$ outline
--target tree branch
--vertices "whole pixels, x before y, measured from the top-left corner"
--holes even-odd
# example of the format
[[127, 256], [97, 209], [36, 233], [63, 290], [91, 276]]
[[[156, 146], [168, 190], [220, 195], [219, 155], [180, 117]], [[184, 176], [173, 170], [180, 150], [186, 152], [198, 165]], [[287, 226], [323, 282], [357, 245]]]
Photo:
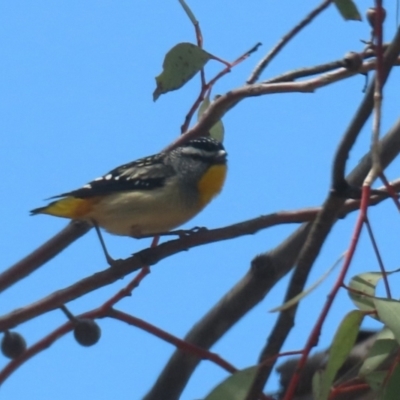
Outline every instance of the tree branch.
[[[349, 126], [344, 134], [342, 139], [337, 149], [334, 159], [332, 173], [332, 188], [339, 192], [343, 189], [342, 188], [347, 186], [344, 179], [345, 173], [345, 168], [349, 153], [360, 131], [371, 114], [373, 107], [373, 100], [375, 84], [375, 79], [373, 79], [369, 86], [366, 94], [359, 108]], [[386, 50], [384, 55], [382, 77], [382, 86], [384, 85], [394, 64], [400, 53], [400, 29], [398, 29], [392, 42]]]
[[[250, 271], [230, 290], [222, 298], [191, 330], [186, 336], [184, 340], [200, 346], [210, 348], [226, 332], [267, 295], [269, 291], [293, 266], [310, 230], [310, 224], [303, 224], [292, 235], [276, 248], [252, 260]], [[169, 399], [178, 399], [192, 373], [200, 361], [192, 356], [187, 356], [176, 350], [172, 356], [152, 388], [143, 400], [157, 400], [163, 392], [170, 395]], [[381, 141], [383, 165], [387, 166], [400, 151], [400, 119]], [[370, 169], [370, 157], [369, 152], [360, 162], [348, 178], [352, 184], [360, 184]], [[274, 355], [280, 352], [278, 348], [268, 348], [268, 354]], [[179, 380], [175, 375], [175, 371], [180, 371]], [[288, 309], [285, 319], [290, 317]], [[282, 332], [284, 338], [286, 333]], [[339, 215], [343, 215], [341, 210]]]
[[[345, 167], [349, 153], [359, 133], [372, 111], [373, 107], [374, 80], [373, 79], [355, 116], [347, 129], [335, 155], [333, 169], [332, 189], [328, 196], [309, 233], [302, 249], [286, 295], [285, 301], [297, 295], [302, 290], [313, 265], [325, 241], [337, 219], [340, 208], [344, 205], [345, 197], [338, 196], [347, 190], [348, 184], [344, 177]], [[267, 358], [274, 354], [279, 353], [281, 346], [273, 346], [274, 332], [280, 331], [280, 337], [286, 338], [292, 328], [298, 304], [281, 313], [271, 336], [271, 345], [263, 350], [262, 354]], [[383, 84], [387, 79], [394, 62], [400, 53], [400, 29], [398, 29], [394, 39], [385, 53], [384, 60], [384, 68], [382, 72]], [[246, 400], [256, 400], [271, 372], [272, 365], [263, 365], [261, 366]], [[369, 155], [368, 170], [363, 174], [349, 178], [350, 184], [357, 187], [361, 185], [371, 167], [371, 160]], [[382, 152], [382, 169], [386, 167], [398, 153], [399, 149], [389, 157], [387, 152], [391, 150], [385, 147], [386, 155], [385, 159]], [[390, 136], [400, 128], [400, 120], [386, 136]], [[281, 345], [285, 342], [283, 338]], [[287, 319], [293, 322], [288, 323]], [[362, 180], [357, 179], [362, 176]]]
[[[177, 139], [164, 149], [165, 152], [177, 147], [188, 140], [203, 135], [231, 109], [244, 99], [253, 97], [281, 93], [311, 93], [318, 89], [359, 74], [364, 74], [375, 69], [376, 65], [376, 60], [370, 60], [362, 63], [359, 69], [355, 71], [345, 68], [340, 68], [334, 71], [312, 78], [298, 82], [264, 83], [243, 86], [232, 90], [217, 98], [202, 115], [198, 122], [183, 135], [179, 136]], [[400, 60], [395, 59], [396, 66]]]
[[[68, 287], [53, 293], [37, 302], [0, 317], [0, 331], [11, 328], [29, 319], [57, 308], [66, 303], [81, 296], [106, 285], [113, 283], [129, 274], [138, 270], [144, 265], [153, 265], [162, 260], [179, 252], [202, 245], [235, 238], [249, 234], [254, 234], [263, 229], [282, 224], [300, 223], [313, 220], [320, 209], [316, 207], [295, 211], [283, 211], [259, 217], [225, 227], [211, 230], [202, 230], [161, 244], [156, 247], [145, 249], [124, 260], [118, 260], [117, 265], [83, 279]], [[347, 213], [358, 209], [358, 200], [349, 200], [343, 212]], [[375, 196], [370, 199], [372, 203], [377, 204], [386, 197]]]
[[[375, 68], [375, 60], [371, 61], [365, 61], [357, 72], [348, 70], [344, 68], [339, 68], [335, 71], [303, 82], [287, 83], [287, 80], [307, 76], [318, 71], [319, 66], [289, 72], [271, 80], [272, 83], [262, 83], [254, 85], [247, 85], [229, 92], [215, 100], [194, 126], [165, 149], [166, 151], [176, 147], [191, 138], [200, 136], [206, 132], [231, 108], [240, 101], [246, 98], [251, 97], [277, 93], [302, 92], [310, 92], [334, 82], [353, 76], [359, 73], [365, 73]], [[74, 221], [46, 243], [0, 275], [0, 292], [6, 289], [19, 280], [31, 273], [59, 253], [89, 230], [90, 226], [83, 222]], [[332, 63], [323, 65], [320, 71], [330, 70], [334, 67], [343, 65], [343, 61], [337, 61]], [[400, 61], [391, 53], [391, 60], [400, 66]], [[366, 52], [365, 57], [370, 57], [372, 52]]]
[[247, 81], [248, 84], [252, 84], [258, 80], [261, 74], [272, 60], [293, 37], [309, 24], [321, 13], [331, 4], [333, 0], [325, 0], [313, 10], [301, 21], [295, 26], [285, 35], [279, 41], [259, 63], [254, 70], [250, 76]]
[[45, 243], [30, 254], [0, 274], [0, 293], [16, 282], [22, 279], [50, 260], [79, 238], [88, 232], [91, 228], [90, 224], [80, 221], [71, 221], [67, 226], [52, 238]]

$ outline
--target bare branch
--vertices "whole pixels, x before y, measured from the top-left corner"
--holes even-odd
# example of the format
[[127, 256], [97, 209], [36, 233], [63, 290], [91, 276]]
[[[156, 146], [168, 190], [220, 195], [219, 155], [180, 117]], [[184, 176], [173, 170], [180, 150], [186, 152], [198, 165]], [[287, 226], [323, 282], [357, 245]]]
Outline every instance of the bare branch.
[[375, 69], [376, 63], [374, 59], [363, 63], [358, 71], [352, 71], [345, 68], [340, 68], [335, 71], [321, 75], [320, 76], [299, 82], [287, 82], [266, 84], [262, 83], [244, 86], [232, 90], [216, 99], [206, 111], [202, 115], [198, 122], [183, 135], [179, 137], [172, 143], [163, 150], [168, 151], [177, 147], [188, 140], [203, 135], [234, 106], [244, 99], [271, 94], [284, 93], [311, 93], [318, 89], [359, 74], [368, 72]]
[[[371, 114], [373, 107], [373, 100], [375, 84], [375, 78], [369, 86], [368, 90], [355, 116], [346, 131], [339, 145], [334, 158], [332, 177], [332, 188], [335, 190], [340, 192], [342, 188], [347, 186], [344, 180], [346, 162], [348, 158], [350, 150], [354, 144], [359, 133], [368, 118]], [[384, 67], [382, 73], [382, 86], [386, 82], [392, 66], [395, 62], [400, 52], [400, 30], [399, 28], [392, 42], [385, 52], [383, 63]]]
[[375, 38], [375, 42], [377, 65], [373, 98], [374, 104], [373, 124], [371, 145], [372, 153], [372, 168], [363, 185], [371, 185], [372, 183], [381, 172], [379, 140], [381, 123], [382, 106], [383, 96], [383, 87], [385, 79], [384, 77], [383, 54], [383, 23], [384, 17], [382, 4], [382, 0], [376, 0], [375, 21], [373, 29], [373, 37]]
[[[334, 82], [353, 76], [359, 73], [365, 73], [375, 68], [375, 61], [365, 61], [357, 72], [350, 71], [345, 68], [340, 68], [335, 71], [307, 81], [292, 83], [284, 82], [289, 79], [293, 79], [315, 73], [319, 67], [294, 71], [273, 79], [273, 83], [265, 83], [245, 86], [234, 90], [222, 96], [212, 103], [207, 112], [203, 114], [198, 123], [164, 150], [169, 150], [178, 146], [191, 138], [200, 136], [206, 132], [232, 107], [244, 98], [276, 93], [303, 92], [310, 92]], [[74, 221], [49, 241], [0, 275], [0, 291], [4, 290], [12, 284], [26, 276], [58, 254], [70, 244], [87, 232], [91, 228], [86, 223]], [[322, 66], [321, 71], [325, 71], [337, 66], [342, 65], [342, 61], [337, 61], [332, 64]], [[390, 60], [400, 66], [400, 60]], [[365, 57], [370, 57], [372, 52], [368, 52]], [[279, 79], [282, 83], [276, 83]]]
[[[258, 256], [251, 262], [251, 266], [247, 274], [196, 324], [186, 336], [184, 340], [204, 348], [208, 349], [251, 309], [262, 301], [271, 288], [284, 276], [289, 272], [296, 259], [308, 230], [307, 224], [302, 226], [303, 235], [296, 234], [296, 238], [291, 236], [276, 248], [267, 253]], [[154, 400], [162, 398], [179, 399], [182, 391], [194, 370], [200, 361], [197, 357], [182, 352], [178, 350], [173, 354], [152, 388], [143, 400]], [[175, 374], [179, 370], [179, 377]]]
[[[254, 234], [263, 229], [282, 224], [300, 223], [313, 220], [321, 208], [316, 207], [295, 211], [286, 211], [278, 212], [221, 228], [210, 230], [203, 230], [183, 236], [178, 239], [163, 243], [159, 246], [142, 250], [126, 260], [118, 260], [117, 265], [83, 279], [68, 287], [53, 293], [37, 302], [0, 317], [0, 331], [11, 328], [29, 319], [57, 308], [66, 303], [81, 296], [106, 285], [114, 282], [135, 271], [141, 269], [143, 265], [153, 265], [164, 259], [181, 251], [185, 251], [191, 248], [211, 243], [235, 238], [249, 234]], [[356, 200], [348, 200], [342, 210], [344, 215], [358, 209], [360, 203]], [[388, 196], [383, 194], [371, 196], [371, 204], [378, 204]], [[400, 180], [392, 183], [393, 187], [400, 188]]]
[[16, 282], [22, 279], [50, 260], [79, 238], [88, 232], [92, 227], [83, 221], [71, 221], [65, 228], [33, 252], [0, 274], [0, 293]]
[[[212, 345], [253, 307], [257, 304], [267, 295], [269, 291], [293, 266], [301, 249], [304, 245], [310, 228], [310, 224], [304, 224], [286, 240], [276, 248], [254, 259], [250, 271], [196, 324], [186, 336], [185, 340], [203, 347]], [[199, 361], [192, 356], [187, 356], [176, 350], [152, 388], [146, 396], [144, 400], [154, 400], [159, 399], [160, 394], [165, 392], [171, 394], [171, 399], [178, 398]], [[400, 151], [400, 119], [381, 141], [383, 165], [387, 166], [396, 156]], [[360, 185], [371, 167], [370, 154], [368, 153], [349, 176], [348, 179], [351, 184]], [[280, 328], [289, 329], [295, 319], [291, 309], [280, 314], [278, 322]], [[278, 353], [281, 347], [272, 342], [268, 344], [265, 352], [272, 356]], [[177, 370], [181, 371], [180, 379], [171, 380]], [[285, 331], [281, 330], [281, 336], [286, 337]], [[273, 368], [272, 362], [269, 369]]]
[[263, 72], [270, 62], [281, 50], [290, 40], [306, 26], [312, 22], [315, 18], [331, 4], [333, 0], [325, 0], [313, 10], [301, 21], [295, 26], [284, 36], [280, 40], [275, 47], [273, 47], [270, 51], [259, 63], [254, 70], [250, 76], [247, 81], [248, 84], [252, 84], [258, 80], [262, 72]]
[[[293, 280], [296, 280], [296, 285], [305, 282], [315, 260], [319, 253], [322, 246], [336, 221], [339, 210], [344, 202], [344, 198], [338, 197], [337, 194], [344, 194], [349, 187], [344, 177], [345, 165], [350, 151], [361, 129], [372, 111], [373, 105], [374, 82], [372, 82], [359, 109], [344, 136], [336, 153], [333, 166], [333, 189], [326, 200], [322, 209], [314, 222], [303, 248], [299, 256], [296, 269], [293, 275]], [[400, 28], [397, 32], [393, 41], [385, 53], [384, 62], [384, 68], [382, 72], [382, 85], [386, 80], [390, 72], [392, 66], [391, 62], [397, 59], [400, 52]], [[253, 396], [248, 399], [255, 398], [256, 393], [260, 393], [265, 383], [265, 380], [256, 378], [255, 382], [250, 392]], [[297, 308], [297, 304], [290, 310], [291, 318], [294, 318]], [[302, 366], [307, 356], [306, 351], [301, 358]], [[307, 344], [307, 351], [309, 351], [311, 343], [312, 338], [310, 338]], [[312, 333], [315, 337], [320, 319]], [[388, 160], [382, 159], [382, 164], [387, 165]], [[264, 373], [261, 367], [260, 369], [259, 377]], [[297, 292], [292, 292], [290, 297], [297, 295]], [[294, 380], [298, 380], [298, 375], [294, 375]], [[324, 311], [329, 308], [328, 302]], [[293, 391], [294, 385], [289, 390]], [[357, 181], [356, 186], [361, 185]], [[396, 128], [400, 125], [396, 123]]]
[[[342, 67], [348, 68], [348, 64], [346, 61], [346, 55], [345, 58], [314, 66], [301, 68], [291, 71], [282, 74], [262, 82], [263, 83], [271, 83], [286, 82], [293, 81], [297, 79], [320, 74], [335, 70]], [[376, 56], [374, 49], [368, 48], [362, 52], [356, 53], [352, 52], [353, 58], [354, 55], [362, 60], [366, 60]], [[387, 44], [383, 46], [385, 49], [389, 46]]]
[[[339, 210], [343, 203], [344, 199], [336, 195], [345, 192], [348, 186], [344, 177], [345, 165], [350, 151], [361, 129], [372, 112], [373, 106], [373, 97], [375, 85], [374, 80], [370, 85], [368, 90], [360, 107], [343, 138], [336, 153], [333, 166], [333, 192], [330, 193], [321, 211], [314, 222], [306, 242], [299, 256], [296, 269], [293, 275], [293, 282], [296, 281], [296, 285], [300, 285], [305, 282], [316, 258], [319, 253], [322, 246], [336, 221]], [[399, 28], [393, 41], [386, 51], [384, 59], [384, 68], [382, 72], [382, 86], [390, 73], [392, 63], [397, 58], [400, 52], [400, 30]], [[265, 380], [255, 378], [256, 380], [251, 392], [254, 396], [262, 390]], [[297, 310], [297, 304], [290, 311], [293, 319]], [[304, 353], [301, 359], [303, 365], [308, 353]], [[298, 294], [294, 288], [293, 293], [290, 293], [290, 298]], [[329, 303], [325, 306], [329, 309]], [[296, 374], [294, 379], [299, 378]], [[262, 369], [258, 375], [262, 374]], [[312, 345], [309, 342], [307, 346]]]

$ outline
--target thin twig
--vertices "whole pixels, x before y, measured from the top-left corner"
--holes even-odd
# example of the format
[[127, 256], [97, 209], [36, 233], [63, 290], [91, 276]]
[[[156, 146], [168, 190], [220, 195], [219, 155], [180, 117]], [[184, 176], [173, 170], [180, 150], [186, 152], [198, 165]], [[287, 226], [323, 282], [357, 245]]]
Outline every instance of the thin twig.
[[[195, 30], [195, 34], [198, 47], [202, 49], [203, 47], [203, 37], [199, 22], [195, 16], [184, 0], [178, 0], [189, 18], [193, 25]], [[204, 68], [201, 68], [200, 72], [200, 76], [201, 88], [203, 88], [206, 84], [205, 73]], [[187, 126], [185, 128], [185, 123], [181, 128], [181, 133], [184, 133], [186, 130], [190, 121], [189, 119]]]
[[80, 221], [71, 221], [65, 228], [27, 256], [15, 264], [4, 271], [0, 275], [0, 292], [1, 292], [8, 288], [34, 271], [50, 260], [61, 252], [76, 240], [87, 233], [92, 227], [87, 223]]
[[[373, 107], [373, 101], [375, 86], [375, 78], [371, 83], [363, 100], [359, 108], [344, 135], [337, 149], [334, 159], [332, 171], [332, 188], [340, 193], [344, 189], [346, 188], [346, 183], [344, 178], [345, 174], [345, 169], [350, 150], [354, 144], [359, 133], [367, 120], [371, 114]], [[398, 29], [392, 42], [385, 52], [383, 62], [384, 67], [382, 73], [382, 86], [386, 82], [393, 64], [399, 55], [400, 51], [400, 29]]]
[[192, 344], [188, 343], [145, 321], [123, 312], [113, 309], [109, 306], [112, 302], [108, 301], [98, 308], [84, 313], [78, 316], [75, 316], [55, 330], [47, 335], [31, 346], [19, 357], [9, 362], [0, 372], [0, 385], [14, 372], [27, 361], [42, 351], [47, 349], [63, 336], [74, 328], [76, 320], [82, 318], [96, 319], [108, 317], [116, 319], [127, 323], [145, 331], [167, 342], [172, 344], [183, 351], [188, 352], [201, 358], [209, 360], [218, 365], [222, 368], [231, 373], [237, 372], [236, 368], [218, 355], [210, 352]]
[[[166, 148], [165, 151], [170, 150], [180, 145], [191, 138], [200, 136], [206, 132], [226, 113], [233, 103], [238, 102], [245, 98], [250, 97], [275, 93], [283, 93], [299, 91], [311, 91], [341, 79], [345, 79], [357, 73], [346, 71], [341, 69], [330, 75], [324, 75], [317, 79], [309, 81], [307, 86], [307, 82], [296, 86], [267, 85], [252, 85], [251, 89], [245, 86], [222, 96], [211, 104], [205, 115], [203, 114], [201, 120], [184, 135], [180, 137]], [[35, 270], [62, 251], [70, 244], [86, 233], [90, 229], [89, 225], [83, 222], [74, 221], [47, 242], [32, 253], [4, 272], [0, 276], [0, 291], [5, 289]], [[359, 71], [366, 72], [375, 68], [375, 63], [365, 62]], [[310, 71], [305, 70], [296, 72], [296, 77], [308, 76]], [[285, 81], [285, 76], [282, 76], [281, 80]]]
[[[269, 335], [267, 345], [262, 351], [260, 357], [261, 360], [280, 352], [281, 348], [294, 325], [296, 313], [299, 304], [295, 304], [293, 307], [280, 313], [277, 322]], [[313, 263], [301, 263], [298, 261], [289, 283], [285, 296], [285, 302], [298, 295], [304, 289], [307, 279], [312, 267]], [[267, 365], [259, 369], [252, 386], [247, 396], [247, 399], [256, 399], [258, 394], [261, 392], [272, 371], [273, 365]], [[326, 201], [318, 215], [319, 219], [336, 220], [335, 216], [337, 208], [339, 208], [344, 200], [336, 198], [334, 203]], [[305, 244], [309, 240], [310, 233], [302, 240], [302, 247], [297, 254], [300, 259]], [[313, 228], [314, 224], [308, 224], [308, 232]]]
[[380, 164], [380, 155], [379, 140], [382, 112], [383, 91], [384, 77], [383, 50], [383, 21], [384, 17], [382, 5], [382, 0], [375, 0], [376, 5], [375, 10], [375, 14], [373, 30], [373, 36], [375, 40], [375, 47], [377, 63], [376, 68], [374, 91], [373, 95], [374, 107], [372, 137], [371, 143], [372, 155], [372, 168], [364, 183], [366, 185], [370, 185], [382, 171]]
[[[192, 138], [203, 135], [231, 108], [233, 104], [237, 103], [245, 98], [250, 97], [275, 93], [283, 93], [299, 91], [311, 91], [331, 83], [338, 80], [345, 79], [356, 74], [356, 72], [344, 72], [340, 69], [331, 75], [324, 75], [317, 79], [310, 82], [308, 88], [303, 83], [299, 86], [290, 86], [256, 85], [246, 86], [235, 90], [222, 96], [211, 104], [207, 111], [197, 123], [184, 135], [180, 137], [167, 147], [164, 150], [170, 150], [180, 145], [186, 141]], [[61, 231], [51, 239], [28, 256], [21, 260], [11, 268], [0, 274], [0, 291], [5, 289], [35, 270], [59, 253], [89, 230], [90, 226], [83, 222], [73, 221], [68, 227]], [[291, 72], [280, 77], [274, 78], [274, 82], [281, 79], [284, 82], [293, 73], [293, 79], [307, 76], [312, 73], [311, 69], [304, 69]], [[375, 63], [364, 62], [360, 70], [361, 73], [369, 71], [375, 68]], [[389, 56], [395, 57], [395, 48], [386, 54], [388, 55], [387, 63], [394, 62]], [[398, 37], [400, 30], [395, 38], [395, 42], [399, 45]]]
[[[269, 84], [267, 83], [289, 82], [294, 80], [324, 73], [335, 70], [339, 68], [348, 68], [346, 61], [344, 58], [319, 65], [309, 67], [305, 67], [290, 71], [264, 81], [261, 83]], [[370, 48], [365, 49], [367, 50], [355, 53], [357, 57], [362, 60], [366, 60], [370, 58], [375, 57], [375, 51]], [[387, 44], [383, 46], [385, 49], [389, 46]]]
[[324, 323], [335, 298], [343, 283], [347, 272], [349, 268], [355, 252], [356, 248], [365, 219], [367, 215], [368, 201], [370, 194], [370, 187], [364, 185], [359, 215], [349, 249], [346, 254], [343, 266], [337, 279], [331, 291], [328, 296], [323, 308], [310, 334], [301, 357], [283, 399], [286, 400], [292, 400], [300, 377], [300, 373], [302, 370], [313, 347], [317, 345], [323, 323]]
[[[260, 302], [282, 277], [292, 269], [300, 250], [304, 246], [310, 224], [304, 224], [275, 249], [254, 259], [251, 269], [232, 289], [228, 291], [216, 305], [199, 321], [194, 326], [184, 339], [203, 347], [209, 348], [218, 340], [251, 309]], [[166, 388], [168, 388], [167, 398], [178, 398], [194, 370], [198, 364], [198, 360], [176, 351], [170, 359], [150, 391], [146, 396], [144, 400], [157, 400], [163, 397]], [[400, 153], [400, 119], [382, 139], [382, 162], [385, 167]], [[348, 181], [353, 185], [360, 185], [371, 167], [370, 156], [366, 155], [348, 177]], [[270, 356], [280, 353], [280, 348], [271, 349]], [[282, 330], [281, 335], [286, 337], [288, 333]], [[171, 379], [176, 383], [171, 387]], [[179, 377], [176, 376], [176, 371], [180, 371]]]
[[[249, 220], [226, 227], [209, 230], [202, 230], [161, 244], [156, 247], [152, 247], [139, 251], [129, 258], [124, 260], [119, 260], [118, 264], [79, 281], [70, 286], [55, 292], [39, 301], [0, 317], [0, 331], [8, 329], [34, 317], [57, 308], [68, 302], [108, 284], [113, 283], [127, 275], [142, 268], [143, 265], [153, 265], [161, 260], [180, 252], [198, 246], [238, 237], [249, 234], [253, 234], [263, 229], [277, 225], [284, 224], [300, 223], [313, 220], [321, 208], [310, 208], [296, 211], [279, 212]], [[357, 209], [360, 203], [356, 200], [349, 200], [343, 210], [342, 216]], [[376, 196], [371, 197], [371, 203], [376, 204], [383, 200], [385, 196]], [[400, 187], [400, 181], [392, 183], [394, 187]], [[138, 283], [135, 279], [131, 283], [133, 289]], [[116, 297], [126, 295], [123, 289]], [[146, 271], [142, 271], [142, 275], [146, 276]]]
[[[333, 189], [338, 192], [347, 186], [344, 176], [345, 165], [350, 151], [361, 128], [372, 111], [373, 103], [373, 99], [374, 85], [371, 85], [357, 114], [345, 135], [336, 154], [333, 169]], [[326, 210], [324, 209], [314, 223], [314, 226], [310, 233], [307, 244], [303, 249], [299, 257], [298, 266], [306, 267], [310, 267], [313, 263], [332, 226], [335, 221], [335, 217], [334, 212], [330, 218], [322, 218]], [[337, 283], [332, 290], [331, 294], [333, 298], [329, 297], [313, 330], [306, 345], [304, 354], [299, 361], [299, 370], [303, 367], [309, 353], [314, 345], [319, 332], [329, 310], [340, 285]], [[383, 77], [382, 85], [387, 80], [391, 67], [390, 62], [397, 58], [400, 51], [400, 28], [396, 34], [395, 38], [385, 54]], [[284, 399], [290, 399], [294, 392], [299, 378], [299, 373], [295, 373]], [[327, 207], [337, 203], [333, 208], [332, 211], [340, 205], [340, 200], [334, 198], [330, 195], [326, 204]], [[358, 239], [359, 230], [361, 230], [362, 223], [358, 222], [354, 236], [354, 241], [351, 246], [351, 250]], [[350, 250], [343, 268], [342, 275], [346, 273], [352, 257]], [[369, 193], [369, 187], [363, 186], [363, 193]], [[364, 211], [360, 211], [363, 218], [366, 214], [362, 215]]]
[[[108, 311], [108, 316], [124, 322], [146, 331], [173, 345], [182, 351], [186, 352], [199, 358], [200, 359], [211, 361], [232, 374], [238, 370], [232, 365], [218, 355], [207, 350], [205, 350], [188, 342], [182, 340], [142, 320], [118, 310], [112, 309]], [[262, 394], [259, 400], [274, 400], [269, 397]]]
[[386, 293], [387, 298], [391, 299], [392, 297], [385, 266], [384, 265], [374, 234], [368, 217], [366, 217], [365, 222], [365, 226], [366, 224], [368, 234], [370, 238], [373, 249], [377, 258], [378, 264], [381, 271], [383, 280], [384, 282]]
[[270, 62], [290, 40], [306, 26], [312, 22], [315, 18], [331, 4], [333, 0], [324, 0], [320, 5], [313, 10], [299, 23], [294, 27], [284, 36], [280, 40], [277, 44], [259, 63], [254, 70], [250, 76], [247, 81], [248, 84], [252, 84], [258, 80], [261, 74], [265, 69]]
[[[363, 102], [344, 136], [344, 138], [341, 142], [335, 156], [333, 168], [333, 184], [334, 191], [328, 197], [320, 213], [314, 223], [304, 247], [301, 252], [293, 278], [297, 280], [298, 285], [305, 280], [325, 240], [337, 218], [338, 211], [343, 203], [343, 199], [333, 195], [347, 188], [347, 183], [344, 177], [345, 166], [349, 152], [358, 134], [372, 110], [373, 104], [373, 90], [371, 85], [369, 91], [364, 98]], [[398, 30], [392, 43], [385, 54], [385, 79], [387, 79], [391, 66], [390, 62], [392, 62], [397, 58], [400, 51], [400, 30]], [[293, 391], [298, 381], [298, 374], [293, 379], [293, 385], [290, 390]], [[294, 320], [297, 307], [292, 308], [292, 315], [289, 317]], [[316, 338], [311, 336], [310, 339], [306, 346], [312, 346], [311, 340]], [[316, 325], [316, 329], [313, 332], [314, 336], [320, 327]], [[302, 366], [307, 356], [307, 352], [302, 359]], [[261, 388], [254, 387], [254, 393]], [[327, 305], [325, 311], [329, 310], [330, 305]], [[305, 347], [308, 352], [312, 348]], [[293, 296], [299, 293], [292, 293]], [[264, 384], [259, 381], [259, 385]], [[288, 334], [289, 330], [285, 332]]]
[[[196, 111], [199, 107], [201, 103], [210, 92], [214, 84], [225, 75], [229, 73], [233, 67], [239, 64], [247, 58], [254, 52], [255, 52], [262, 43], [257, 43], [257, 44], [240, 56], [234, 61], [231, 63], [229, 63], [207, 83], [205, 81], [204, 69], [201, 70], [201, 80], [202, 84], [200, 93], [194, 103], [191, 107], [185, 118], [183, 125], [181, 127], [181, 132], [182, 134], [186, 132], [189, 126], [191, 120]], [[185, 135], [185, 140], [189, 140]], [[169, 145], [167, 149], [171, 149]]]
[[128, 324], [139, 328], [173, 345], [180, 350], [185, 351], [204, 360], [209, 360], [213, 362], [230, 373], [236, 372], [238, 368], [236, 368], [218, 355], [202, 348], [180, 339], [161, 329], [141, 319], [135, 317], [131, 315], [115, 309], [110, 309], [107, 313], [109, 317], [122, 321]]
[[[233, 107], [241, 101], [248, 98], [279, 93], [312, 93], [318, 89], [359, 74], [368, 72], [375, 69], [375, 60], [371, 60], [363, 63], [358, 71], [352, 71], [345, 68], [339, 68], [338, 70], [310, 79], [298, 82], [287, 82], [268, 84], [256, 84], [243, 86], [232, 90], [225, 94], [218, 97], [202, 115], [202, 116], [193, 127], [186, 131], [185, 135], [180, 136], [163, 150], [169, 151], [179, 146], [189, 140], [206, 134], [213, 126], [217, 122]], [[400, 60], [393, 60], [398, 63]]]
[[[281, 313], [271, 333], [266, 346], [261, 353], [262, 358], [269, 357], [280, 352], [283, 343], [285, 339], [289, 334], [293, 326], [298, 304], [289, 309]], [[311, 270], [312, 262], [302, 262], [298, 261], [287, 290], [286, 298], [291, 298], [300, 293], [301, 289], [304, 285]], [[322, 208], [318, 218], [323, 222], [316, 226], [320, 226], [319, 232], [314, 228], [315, 233], [317, 240], [321, 230], [327, 226], [323, 224], [333, 224], [336, 220], [336, 211], [345, 199], [334, 196], [329, 196]], [[400, 135], [400, 119], [393, 128], [382, 140], [382, 147], [383, 151], [382, 155], [383, 165], [387, 166], [390, 161], [394, 159], [400, 151], [400, 137], [393, 142], [389, 138], [395, 139], [391, 134], [398, 131]], [[352, 185], [360, 185], [364, 179], [371, 167], [371, 158], [369, 154], [363, 158], [356, 169], [347, 178]], [[250, 393], [255, 396], [261, 391], [270, 375], [272, 371], [272, 365], [260, 368], [256, 377]], [[308, 236], [307, 240], [302, 240], [305, 248], [308, 241], [316, 241]], [[391, 146], [396, 143], [397, 151]], [[388, 145], [389, 141], [393, 144]]]
[[[185, 337], [185, 341], [195, 344], [204, 348], [209, 348], [218, 340], [237, 322], [253, 308], [263, 300], [267, 294], [290, 270], [301, 248], [303, 241], [301, 236], [297, 235], [297, 238], [290, 237], [275, 248], [266, 253], [259, 255], [252, 260], [250, 269], [240, 281], [219, 300], [217, 304], [209, 310], [205, 316], [193, 326], [189, 333]], [[179, 399], [186, 384], [199, 362], [197, 358], [180, 351], [175, 351], [152, 387], [143, 400], [158, 400], [162, 398], [173, 399]], [[307, 227], [302, 226], [303, 236], [307, 234]], [[175, 372], [179, 370], [179, 377]]]
[[18, 357], [9, 362], [0, 372], [0, 383], [4, 382], [11, 374], [23, 364], [37, 354], [44, 350], [48, 348], [56, 341], [74, 328], [74, 323], [71, 321], [69, 321], [64, 324], [43, 338], [33, 345], [28, 348]]
[[384, 173], [383, 172], [380, 174], [380, 178], [384, 184], [387, 191], [387, 192], [393, 200], [398, 211], [400, 211], [400, 202], [398, 197], [396, 193], [391, 186]]
[[[347, 188], [347, 183], [344, 177], [345, 166], [350, 151], [361, 129], [372, 110], [373, 104], [373, 100], [374, 84], [372, 84], [364, 98], [363, 102], [340, 144], [335, 156], [333, 167], [333, 180], [332, 185], [334, 191], [329, 195], [324, 207], [314, 223], [306, 243], [299, 257], [298, 263], [298, 267], [302, 269], [308, 270], [314, 262], [333, 225], [335, 222], [337, 213], [341, 202], [339, 198], [331, 194], [340, 193]], [[382, 85], [386, 81], [391, 69], [391, 63], [397, 58], [400, 51], [400, 28], [396, 34], [394, 39], [385, 54], [384, 63], [383, 78]], [[309, 352], [313, 346], [323, 322], [331, 306], [333, 299], [328, 299], [320, 316], [310, 336], [305, 348], [305, 352], [299, 363], [300, 370], [305, 362]], [[293, 377], [285, 398], [289, 399], [294, 392], [300, 375], [297, 372]], [[332, 295], [335, 296], [338, 289], [336, 284], [332, 290]], [[345, 263], [343, 269], [345, 274], [349, 265]], [[358, 230], [362, 228], [357, 224], [355, 236], [356, 237]], [[363, 193], [368, 192], [367, 187], [363, 186]], [[352, 253], [345, 258], [351, 260]]]

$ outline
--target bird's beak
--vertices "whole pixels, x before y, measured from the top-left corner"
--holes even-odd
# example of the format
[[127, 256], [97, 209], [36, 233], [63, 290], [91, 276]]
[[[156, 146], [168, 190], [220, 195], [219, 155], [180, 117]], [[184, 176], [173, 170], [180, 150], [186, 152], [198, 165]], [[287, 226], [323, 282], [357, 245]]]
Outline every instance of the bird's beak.
[[227, 152], [224, 150], [219, 150], [217, 154], [215, 156], [215, 161], [218, 163], [225, 163], [227, 158]]

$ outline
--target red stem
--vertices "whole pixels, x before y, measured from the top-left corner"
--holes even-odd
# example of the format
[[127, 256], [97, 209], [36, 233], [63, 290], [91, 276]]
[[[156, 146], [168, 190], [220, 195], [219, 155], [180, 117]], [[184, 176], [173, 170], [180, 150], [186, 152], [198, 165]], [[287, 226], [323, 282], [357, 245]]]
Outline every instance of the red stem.
[[370, 195], [370, 186], [363, 186], [362, 191], [362, 196], [360, 208], [360, 213], [356, 224], [354, 233], [351, 241], [350, 246], [345, 258], [344, 263], [337, 280], [328, 296], [324, 306], [316, 323], [308, 339], [303, 352], [284, 397], [283, 400], [291, 400], [294, 396], [300, 377], [300, 373], [305, 365], [312, 348], [317, 344], [323, 323], [324, 323], [335, 298], [343, 283], [353, 257], [367, 213], [367, 209]]

